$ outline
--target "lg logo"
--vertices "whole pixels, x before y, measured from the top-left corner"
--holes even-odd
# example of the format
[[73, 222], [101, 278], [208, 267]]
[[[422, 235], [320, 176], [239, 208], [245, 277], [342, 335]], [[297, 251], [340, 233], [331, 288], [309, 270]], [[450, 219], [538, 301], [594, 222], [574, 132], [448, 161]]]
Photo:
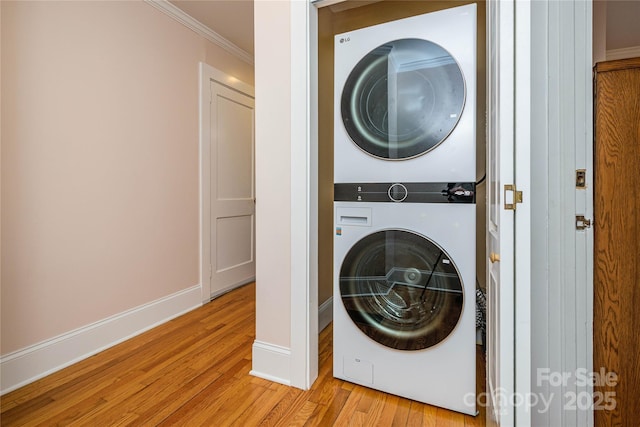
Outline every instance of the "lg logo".
[[344, 37], [340, 39], [340, 43], [345, 43], [350, 41], [350, 37], [346, 37], [345, 39]]

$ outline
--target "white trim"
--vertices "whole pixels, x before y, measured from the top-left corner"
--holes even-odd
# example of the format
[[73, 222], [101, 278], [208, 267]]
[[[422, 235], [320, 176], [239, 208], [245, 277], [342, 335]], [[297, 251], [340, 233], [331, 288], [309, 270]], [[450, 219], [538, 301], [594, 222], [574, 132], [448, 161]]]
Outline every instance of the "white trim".
[[332, 322], [333, 318], [333, 296], [330, 296], [327, 300], [320, 305], [318, 311], [318, 331], [322, 331]]
[[[550, 301], [549, 277], [550, 251], [549, 238], [551, 234], [548, 229], [549, 223], [548, 203], [550, 186], [549, 163], [550, 157], [549, 136], [549, 123], [553, 120], [552, 113], [555, 104], [548, 95], [552, 92], [551, 87], [557, 79], [548, 79], [551, 62], [559, 55], [550, 55], [551, 16], [548, 3], [535, 1], [532, 5], [532, 65], [531, 86], [533, 90], [531, 94], [531, 138], [536, 141], [536, 149], [531, 151], [531, 179], [533, 183], [529, 197], [531, 205], [531, 229], [536, 231], [531, 235], [531, 264], [539, 267], [531, 270], [531, 281], [537, 285], [531, 295], [531, 305], [536, 308], [532, 313], [532, 375], [537, 373], [539, 368], [548, 368], [554, 371], [560, 370], [550, 363], [559, 350], [549, 353], [550, 344], [559, 336], [559, 327], [549, 327], [560, 323], [557, 319], [559, 309]], [[551, 408], [547, 411], [534, 411], [531, 416], [533, 425], [548, 425], [561, 424], [560, 420], [550, 418], [554, 415], [555, 408]], [[532, 392], [545, 399], [549, 398], [551, 390], [548, 382], [536, 381], [532, 386]]]
[[346, 0], [310, 0], [311, 3], [317, 8], [321, 8], [325, 7], [344, 2]]
[[[575, 147], [575, 160], [574, 169], [587, 169], [587, 188], [583, 190], [574, 190], [576, 203], [575, 214], [583, 213], [588, 218], [593, 218], [593, 78], [591, 65], [593, 64], [593, 2], [576, 2], [574, 11], [575, 33], [574, 49], [576, 66], [573, 79], [575, 86], [573, 105], [575, 109], [574, 125], [576, 134]], [[575, 282], [576, 366], [585, 368], [589, 372], [593, 372], [593, 303], [594, 231], [592, 227], [583, 232], [575, 231], [576, 264]], [[576, 425], [590, 427], [594, 426], [594, 413], [592, 409], [579, 408], [576, 415]], [[593, 395], [593, 385], [576, 385], [575, 393], [578, 397], [584, 394]], [[640, 46], [635, 54], [640, 57]]]
[[[515, 164], [514, 171], [515, 182], [518, 190], [523, 192], [525, 196], [514, 217], [515, 250], [514, 265], [515, 286], [514, 293], [514, 315], [515, 319], [514, 332], [514, 390], [516, 396], [531, 396], [531, 390], [531, 254], [531, 187], [530, 163], [531, 159], [531, 28], [531, 2], [515, 1], [515, 43], [514, 47], [515, 63], [514, 70], [515, 74], [514, 85], [515, 90], [514, 157]], [[514, 405], [514, 419], [517, 426], [522, 427], [531, 426], [531, 409], [523, 405]]]
[[208, 27], [199, 21], [190, 16], [167, 0], [143, 0], [147, 3], [179, 22], [211, 42], [226, 50], [238, 58], [253, 66], [254, 64], [253, 55], [242, 49]]
[[196, 285], [170, 295], [47, 340], [42, 342], [8, 354], [0, 358], [1, 395], [7, 393], [80, 361], [201, 306], [201, 285]]
[[317, 272], [317, 137], [313, 123], [317, 122], [315, 115], [317, 100], [311, 97], [313, 83], [317, 78], [312, 71], [317, 63], [316, 54], [317, 10], [307, 2], [291, 1], [290, 5], [291, 93], [291, 156], [290, 160], [291, 180], [291, 274], [290, 278], [291, 294], [291, 320], [290, 339], [292, 356], [290, 373], [291, 385], [303, 389], [309, 389], [318, 376], [318, 322]]
[[[249, 84], [241, 81], [236, 78], [221, 71], [205, 63], [201, 62], [205, 69], [201, 68], [201, 72], [205, 72], [210, 81], [214, 81], [254, 99], [255, 99], [255, 88]], [[209, 89], [208, 84], [204, 89]]]
[[629, 58], [640, 57], [640, 46], [635, 46], [631, 47], [616, 49], [606, 50], [606, 60], [616, 60]]
[[290, 380], [291, 360], [291, 349], [266, 342], [255, 340], [252, 347], [252, 369], [250, 372], [251, 375], [287, 385], [292, 385]]
[[514, 0], [487, 1], [486, 25], [487, 45], [486, 65], [487, 69], [487, 201], [487, 253], [499, 252], [502, 259], [497, 263], [485, 260], [487, 267], [487, 393], [486, 424], [493, 426], [515, 426], [515, 408], [508, 397], [515, 396], [515, 315], [515, 289], [517, 285], [515, 273], [515, 250], [516, 244], [514, 212], [502, 208], [502, 185], [514, 183], [515, 149], [515, 78], [516, 8]]
[[211, 265], [208, 261], [210, 260], [210, 220], [204, 221], [204, 218], [210, 219], [210, 194], [209, 190], [210, 182], [210, 132], [210, 114], [209, 116], [211, 98], [210, 87], [210, 72], [213, 67], [200, 61], [199, 66], [199, 172], [199, 242], [200, 248], [199, 255], [200, 275], [199, 279], [202, 286], [202, 292], [201, 299], [204, 303], [210, 300]]

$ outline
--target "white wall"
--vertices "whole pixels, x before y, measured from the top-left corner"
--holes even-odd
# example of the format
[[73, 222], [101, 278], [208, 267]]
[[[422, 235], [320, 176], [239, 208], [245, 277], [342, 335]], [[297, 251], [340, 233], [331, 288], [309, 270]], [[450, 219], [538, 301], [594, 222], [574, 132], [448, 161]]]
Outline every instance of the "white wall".
[[289, 384], [291, 306], [291, 261], [291, 168], [291, 113], [290, 4], [286, 1], [255, 1], [254, 9], [256, 116], [256, 337], [253, 353], [253, 374]]
[[258, 254], [256, 267], [257, 297], [257, 316], [256, 335], [259, 340], [286, 347], [290, 346], [289, 326], [290, 322], [290, 276], [291, 202], [290, 198], [291, 176], [290, 164], [291, 156], [291, 100], [289, 16], [290, 10], [289, 2], [256, 1], [254, 6], [255, 28], [256, 140], [256, 250]]
[[256, 240], [257, 263], [256, 268], [256, 340], [253, 347], [253, 365], [252, 374], [301, 388], [308, 388], [317, 375], [317, 323], [318, 310], [317, 285], [317, 151], [316, 108], [311, 106], [316, 102], [315, 86], [309, 84], [312, 75], [310, 58], [315, 55], [317, 42], [314, 36], [309, 37], [310, 25], [315, 30], [316, 14], [307, 2], [258, 0], [254, 5], [256, 108]]
[[595, 0], [591, 2], [593, 10], [593, 64], [604, 61], [631, 58], [640, 56], [640, 28], [637, 23], [640, 12], [640, 2], [623, 0]]
[[607, 44], [606, 41], [607, 15], [607, 1], [600, 0], [593, 2], [593, 64], [607, 60], [606, 59]]

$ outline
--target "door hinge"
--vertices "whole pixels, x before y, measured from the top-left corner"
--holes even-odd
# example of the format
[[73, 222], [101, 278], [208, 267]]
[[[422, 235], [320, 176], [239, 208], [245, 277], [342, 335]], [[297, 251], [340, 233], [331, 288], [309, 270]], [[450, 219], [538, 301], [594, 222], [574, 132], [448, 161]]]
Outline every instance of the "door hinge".
[[576, 229], [579, 230], [584, 230], [591, 227], [591, 220], [587, 219], [582, 215], [576, 215]]
[[209, 279], [213, 278], [212, 277], [212, 266], [210, 263], [209, 268]]
[[[523, 203], [523, 195], [522, 191], [518, 191], [515, 185], [511, 184], [506, 184], [508, 185], [504, 185], [504, 210], [516, 210], [516, 203]], [[510, 197], [507, 196], [510, 195]]]

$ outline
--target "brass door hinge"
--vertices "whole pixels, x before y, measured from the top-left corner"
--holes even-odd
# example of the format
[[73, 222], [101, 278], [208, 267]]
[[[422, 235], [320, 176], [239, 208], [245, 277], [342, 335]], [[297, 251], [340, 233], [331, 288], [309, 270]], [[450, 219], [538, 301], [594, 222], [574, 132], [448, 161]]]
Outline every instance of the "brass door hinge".
[[[523, 195], [522, 191], [518, 191], [515, 185], [511, 184], [506, 184], [508, 185], [504, 185], [504, 210], [516, 210], [516, 203], [523, 203]], [[508, 197], [509, 194], [512, 197]]]
[[587, 219], [582, 215], [576, 215], [576, 229], [579, 230], [584, 230], [591, 227], [591, 220]]

